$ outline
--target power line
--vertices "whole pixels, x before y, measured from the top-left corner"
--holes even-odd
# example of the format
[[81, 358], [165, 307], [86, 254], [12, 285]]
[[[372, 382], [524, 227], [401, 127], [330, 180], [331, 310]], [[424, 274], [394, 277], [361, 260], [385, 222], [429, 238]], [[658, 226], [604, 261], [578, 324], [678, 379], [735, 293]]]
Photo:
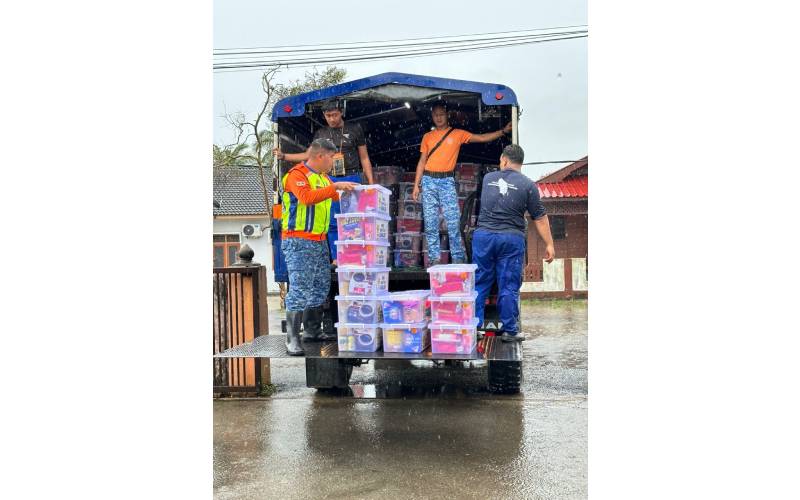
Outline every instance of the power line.
[[[365, 54], [373, 53], [373, 51], [390, 50], [403, 50], [407, 48], [411, 50], [420, 50], [429, 45], [442, 46], [439, 48], [456, 48], [462, 45], [467, 45], [477, 43], [483, 43], [508, 41], [543, 38], [573, 34], [587, 33], [587, 30], [571, 31], [522, 35], [507, 37], [480, 38], [449, 41], [440, 41], [398, 45], [380, 45], [345, 48], [318, 49], [322, 51], [342, 52], [341, 56], [362, 55], [347, 52], [353, 51]], [[315, 52], [317, 49], [308, 49], [308, 50], [264, 52], [250, 52], [246, 55], [229, 57], [219, 57], [215, 55], [215, 61], [256, 59], [264, 57], [276, 56], [280, 53], [287, 53], [286, 57], [311, 57], [300, 52]], [[321, 54], [315, 56], [313, 57], [333, 57], [335, 54]]]
[[389, 55], [400, 54], [412, 55], [434, 50], [439, 51], [460, 49], [464, 48], [501, 46], [513, 42], [523, 42], [531, 40], [543, 40], [575, 35], [587, 34], [586, 30], [556, 33], [547, 35], [530, 35], [520, 39], [511, 39], [499, 41], [480, 41], [437, 47], [419, 47], [408, 49], [404, 47], [385, 47], [379, 51], [372, 49], [349, 54], [330, 54], [314, 56], [297, 54], [279, 57], [272, 57], [256, 56], [257, 61], [251, 61], [246, 59], [227, 62], [214, 62], [214, 68], [221, 68], [231, 65], [240, 65], [245, 68], [248, 63], [263, 65], [278, 64], [288, 64], [295, 62], [305, 64], [319, 60], [325, 62], [334, 59], [353, 58], [365, 56], [382, 57]]
[[286, 45], [259, 47], [247, 47], [231, 48], [215, 49], [215, 51], [252, 50], [291, 48], [314, 47], [322, 47], [334, 45], [354, 45], [366, 43], [382, 43], [440, 39], [461, 37], [468, 36], [476, 36], [493, 35], [513, 33], [519, 33], [560, 29], [585, 28], [589, 25], [573, 25], [571, 26], [566, 26], [547, 28], [539, 28], [524, 30], [518, 30], [458, 35], [449, 35], [433, 37], [423, 37], [403, 39], [351, 42], [320, 44]]
[[579, 35], [567, 36], [556, 38], [528, 40], [488, 45], [478, 45], [469, 48], [447, 49], [426, 49], [426, 51], [416, 52], [411, 51], [400, 53], [395, 52], [371, 55], [363, 57], [335, 58], [324, 59], [322, 58], [303, 60], [281, 61], [261, 61], [250, 63], [236, 63], [214, 65], [214, 70], [258, 70], [265, 67], [280, 65], [298, 67], [311, 66], [319, 64], [330, 64], [359, 61], [413, 57], [424, 57], [434, 55], [465, 52], [479, 50], [485, 50], [523, 45], [588, 37], [588, 33]]
[[[217, 60], [244, 59], [249, 59], [261, 57], [260, 56], [284, 53], [300, 55], [301, 52], [335, 52], [362, 51], [392, 49], [400, 49], [408, 47], [416, 47], [426, 45], [454, 45], [466, 43], [498, 41], [526, 38], [539, 38], [553, 36], [568, 33], [586, 33], [588, 30], [579, 30], [577, 31], [562, 31], [550, 33], [544, 33], [485, 38], [467, 38], [460, 40], [443, 40], [431, 42], [408, 43], [404, 44], [386, 45], [365, 45], [357, 47], [338, 47], [265, 51], [243, 52], [234, 52], [227, 54], [213, 54]], [[232, 56], [232, 54], [243, 54], [236, 56]]]

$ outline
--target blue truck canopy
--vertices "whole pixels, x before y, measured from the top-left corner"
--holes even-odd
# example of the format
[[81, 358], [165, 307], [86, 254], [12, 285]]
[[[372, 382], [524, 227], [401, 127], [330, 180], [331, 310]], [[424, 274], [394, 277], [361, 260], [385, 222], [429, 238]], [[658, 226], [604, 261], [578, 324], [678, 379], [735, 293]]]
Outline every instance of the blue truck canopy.
[[[483, 133], [498, 130], [512, 119], [512, 108], [518, 105], [515, 92], [504, 85], [392, 72], [372, 76], [285, 98], [276, 103], [272, 111], [272, 120], [277, 123], [281, 150], [292, 153], [303, 151], [311, 141], [316, 130], [326, 125], [321, 108], [323, 103], [329, 100], [337, 100], [343, 110], [345, 120], [349, 123], [358, 123], [364, 131], [372, 165], [397, 165], [413, 171], [419, 156], [419, 146], [423, 134], [432, 128], [430, 111], [433, 104], [444, 100], [450, 111], [450, 125], [475, 133]], [[496, 164], [502, 149], [510, 140], [504, 139], [485, 144], [468, 144], [463, 147], [458, 161]]]

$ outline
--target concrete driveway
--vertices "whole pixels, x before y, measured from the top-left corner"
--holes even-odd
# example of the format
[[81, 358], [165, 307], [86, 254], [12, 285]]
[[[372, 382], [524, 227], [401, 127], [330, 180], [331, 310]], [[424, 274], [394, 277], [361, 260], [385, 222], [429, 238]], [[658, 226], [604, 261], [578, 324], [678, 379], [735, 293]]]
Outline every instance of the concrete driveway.
[[[268, 399], [214, 401], [214, 496], [219, 499], [250, 498], [503, 498], [586, 498], [587, 487], [587, 301], [524, 302], [522, 323], [530, 339], [524, 343], [524, 385], [520, 396], [496, 396], [485, 391], [486, 367], [478, 365], [447, 367], [426, 362], [376, 361], [353, 370], [351, 394], [322, 393], [306, 388], [304, 360], [272, 359], [272, 378], [279, 391]], [[276, 301], [271, 301], [270, 323], [278, 334], [280, 315]]]

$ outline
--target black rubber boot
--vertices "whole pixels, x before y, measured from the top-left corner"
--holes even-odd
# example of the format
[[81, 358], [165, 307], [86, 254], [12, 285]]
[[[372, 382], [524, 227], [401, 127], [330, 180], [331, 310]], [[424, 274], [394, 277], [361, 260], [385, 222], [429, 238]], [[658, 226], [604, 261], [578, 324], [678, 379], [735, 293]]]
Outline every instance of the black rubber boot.
[[312, 342], [320, 340], [322, 317], [322, 306], [315, 308], [308, 308], [303, 311], [303, 330], [302, 340], [305, 342]]
[[300, 339], [300, 331], [302, 326], [303, 312], [301, 311], [287, 311], [287, 336], [286, 345], [287, 353], [292, 356], [304, 355], [304, 351]]
[[500, 337], [500, 339], [504, 342], [521, 342], [526, 340], [526, 339], [525, 335], [521, 333], [517, 333], [516, 335], [511, 335], [508, 333], [504, 332]]
[[326, 333], [322, 327], [324, 312], [322, 305], [317, 307], [305, 309], [303, 318], [304, 328], [303, 341], [327, 341], [336, 340], [337, 338], [335, 334]]

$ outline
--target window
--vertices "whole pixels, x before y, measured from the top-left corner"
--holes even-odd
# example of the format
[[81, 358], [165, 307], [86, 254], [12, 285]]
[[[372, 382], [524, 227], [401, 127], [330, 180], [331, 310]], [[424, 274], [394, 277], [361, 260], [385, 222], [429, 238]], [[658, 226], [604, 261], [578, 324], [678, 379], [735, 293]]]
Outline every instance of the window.
[[566, 232], [565, 217], [563, 216], [554, 215], [554, 216], [549, 217], [549, 220], [551, 229], [551, 233], [554, 240], [565, 239], [567, 234]]
[[240, 248], [239, 238], [239, 234], [213, 234], [213, 267], [228, 267], [232, 265], [236, 262], [238, 252]]

